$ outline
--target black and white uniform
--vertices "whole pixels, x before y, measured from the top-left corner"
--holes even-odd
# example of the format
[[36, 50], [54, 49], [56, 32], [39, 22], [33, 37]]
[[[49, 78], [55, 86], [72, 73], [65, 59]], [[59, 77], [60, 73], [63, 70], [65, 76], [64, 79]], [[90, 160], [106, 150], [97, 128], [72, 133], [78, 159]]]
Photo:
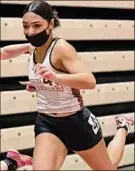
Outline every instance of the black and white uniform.
[[[52, 133], [58, 137], [65, 144], [67, 148], [71, 150], [78, 151], [89, 149], [96, 145], [102, 138], [102, 132], [99, 123], [94, 115], [87, 109], [83, 105], [83, 100], [79, 90], [63, 85], [59, 84], [59, 83], [43, 79], [38, 79], [34, 72], [35, 63], [34, 52], [30, 55], [29, 72], [29, 79], [31, 84], [36, 88], [37, 104], [37, 108], [38, 114], [35, 125], [35, 136], [36, 136], [43, 132]], [[42, 64], [54, 72], [58, 74], [63, 74], [63, 71], [58, 70], [53, 65], [51, 61], [51, 55], [54, 48], [56, 44], [59, 39], [55, 38], [52, 42], [48, 49], [45, 57]], [[60, 115], [63, 114], [63, 116]]]

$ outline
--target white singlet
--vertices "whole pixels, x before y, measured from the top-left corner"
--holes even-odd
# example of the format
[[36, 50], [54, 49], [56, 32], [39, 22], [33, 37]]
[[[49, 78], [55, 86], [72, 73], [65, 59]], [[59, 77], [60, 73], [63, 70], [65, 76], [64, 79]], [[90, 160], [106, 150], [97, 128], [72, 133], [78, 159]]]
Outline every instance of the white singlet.
[[[62, 113], [75, 112], [81, 109], [83, 106], [82, 95], [81, 97], [80, 92], [78, 89], [74, 89], [70, 87], [63, 85], [59, 84], [59, 83], [43, 79], [37, 79], [39, 78], [35, 76], [34, 71], [35, 64], [34, 59], [34, 53], [32, 53], [30, 57], [29, 70], [29, 78], [31, 85], [32, 85], [36, 88], [37, 96], [37, 109], [39, 113], [49, 113], [47, 114], [56, 113]], [[54, 47], [57, 42], [58, 39], [54, 39], [48, 49], [46, 55], [42, 64], [54, 72], [58, 74], [63, 74], [64, 72], [59, 71], [52, 65], [51, 60], [51, 55]]]

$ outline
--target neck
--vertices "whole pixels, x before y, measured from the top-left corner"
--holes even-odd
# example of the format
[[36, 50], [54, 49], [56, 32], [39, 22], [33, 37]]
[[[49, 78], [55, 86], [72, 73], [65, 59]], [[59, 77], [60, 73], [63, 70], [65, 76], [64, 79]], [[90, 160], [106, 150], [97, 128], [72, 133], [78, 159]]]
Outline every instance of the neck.
[[40, 52], [46, 52], [51, 43], [53, 39], [53, 37], [54, 36], [50, 35], [48, 41], [42, 46], [37, 48], [37, 51]]
[[35, 59], [36, 63], [42, 63], [44, 59], [46, 53], [53, 39], [53, 38], [51, 34], [48, 40], [43, 46], [39, 47], [36, 48]]

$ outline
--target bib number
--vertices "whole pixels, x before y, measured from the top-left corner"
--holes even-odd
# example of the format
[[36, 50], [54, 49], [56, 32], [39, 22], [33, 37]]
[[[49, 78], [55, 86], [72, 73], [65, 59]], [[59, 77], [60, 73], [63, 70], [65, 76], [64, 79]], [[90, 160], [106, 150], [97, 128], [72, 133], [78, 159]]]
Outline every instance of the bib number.
[[94, 133], [97, 134], [100, 128], [99, 122], [98, 121], [96, 117], [92, 114], [91, 114], [89, 119], [88, 122], [92, 127]]

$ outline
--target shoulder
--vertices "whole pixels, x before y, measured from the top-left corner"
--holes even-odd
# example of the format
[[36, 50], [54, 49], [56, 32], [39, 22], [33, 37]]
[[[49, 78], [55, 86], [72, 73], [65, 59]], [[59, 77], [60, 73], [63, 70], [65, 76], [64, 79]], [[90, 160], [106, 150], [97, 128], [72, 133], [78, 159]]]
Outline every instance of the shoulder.
[[57, 43], [56, 44], [55, 48], [55, 52], [61, 59], [66, 57], [67, 58], [71, 58], [73, 56], [77, 55], [76, 49], [69, 43], [65, 40], [63, 39], [59, 39]]

